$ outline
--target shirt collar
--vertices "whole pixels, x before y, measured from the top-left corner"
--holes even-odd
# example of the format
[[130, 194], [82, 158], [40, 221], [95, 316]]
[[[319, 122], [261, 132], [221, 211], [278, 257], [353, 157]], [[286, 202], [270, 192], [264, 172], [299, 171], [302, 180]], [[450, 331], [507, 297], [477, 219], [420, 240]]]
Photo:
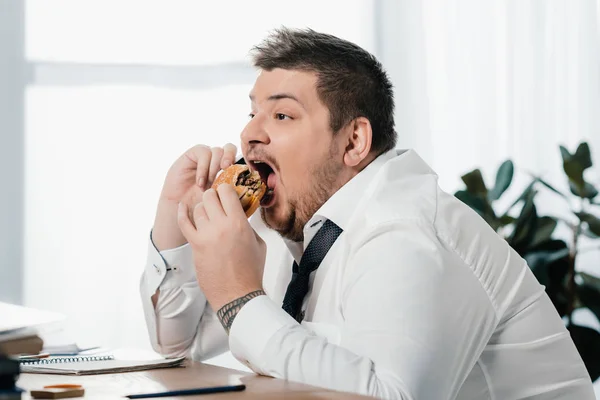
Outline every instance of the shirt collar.
[[303, 253], [309, 243], [325, 221], [330, 220], [344, 230], [345, 230], [355, 209], [357, 202], [348, 200], [361, 198], [364, 193], [364, 188], [372, 181], [379, 170], [384, 164], [399, 153], [394, 149], [380, 155], [330, 197], [317, 211], [311, 219], [304, 225], [304, 242], [296, 242], [286, 239], [284, 241], [297, 263], [299, 263]]

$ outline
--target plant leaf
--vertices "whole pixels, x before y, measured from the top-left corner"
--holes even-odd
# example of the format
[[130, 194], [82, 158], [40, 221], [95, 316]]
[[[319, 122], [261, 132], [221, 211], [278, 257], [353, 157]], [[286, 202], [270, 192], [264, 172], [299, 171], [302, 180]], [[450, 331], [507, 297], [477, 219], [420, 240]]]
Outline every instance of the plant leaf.
[[531, 241], [537, 229], [537, 220], [538, 220], [536, 208], [533, 200], [537, 192], [534, 190], [530, 190], [525, 201], [523, 208], [515, 224], [515, 227], [508, 239], [509, 243], [521, 256]]
[[544, 253], [539, 260], [539, 264], [533, 264], [532, 270], [538, 279], [544, 282], [546, 292], [551, 300], [558, 313], [562, 316], [566, 315], [568, 308], [565, 281], [569, 268], [570, 263], [569, 254], [569, 249], [565, 241], [552, 239], [539, 245], [534, 251], [528, 250], [526, 256], [532, 253], [540, 252]]
[[593, 329], [573, 324], [571, 324], [568, 328], [574, 343], [584, 363], [592, 381], [595, 381], [600, 375], [600, 357], [597, 356], [600, 354], [600, 333]]
[[544, 242], [548, 241], [551, 237], [558, 223], [556, 219], [548, 216], [543, 216], [538, 219], [537, 224], [537, 228], [535, 232], [532, 240], [529, 246], [531, 247], [535, 247]]
[[576, 213], [577, 217], [582, 221], [587, 223], [589, 231], [594, 234], [598, 236], [600, 236], [600, 219], [593, 215], [589, 213], [586, 213], [582, 212], [580, 213]]
[[565, 282], [565, 278], [568, 272], [570, 263], [569, 254], [569, 249], [565, 241], [553, 239], [540, 244], [533, 250], [527, 250], [524, 256], [529, 266], [539, 282], [545, 286], [545, 290], [557, 311], [561, 317], [567, 314], [568, 309], [568, 305]]
[[514, 223], [516, 220], [516, 218], [505, 214], [498, 219], [499, 227], [505, 226]]
[[516, 205], [521, 201], [523, 201], [527, 199], [530, 194], [534, 189], [534, 188], [536, 181], [534, 180], [526, 187], [522, 193], [510, 206], [507, 210], [505, 214], [506, 214]]
[[584, 192], [583, 193], [583, 197], [590, 199], [592, 199], [596, 197], [599, 193], [599, 192], [591, 183], [587, 182], [585, 182]]
[[593, 165], [589, 146], [587, 142], [582, 142], [578, 147], [572, 158], [580, 164], [584, 170], [591, 167]]
[[530, 251], [555, 251], [564, 249], [568, 249], [567, 243], [564, 240], [552, 239], [542, 243], [534, 248], [530, 249]]
[[468, 192], [474, 195], [478, 195], [487, 196], [488, 191], [485, 184], [480, 170], [476, 169], [466, 174], [461, 177], [466, 186]]
[[600, 236], [596, 235], [587, 228], [582, 228], [581, 231], [582, 234], [587, 237], [592, 239], [596, 239], [600, 238]]
[[514, 172], [514, 166], [512, 160], [507, 160], [502, 163], [497, 172], [496, 177], [495, 185], [493, 189], [488, 193], [488, 198], [492, 201], [498, 200], [510, 185], [512, 181]]
[[560, 148], [561, 155], [563, 160], [563, 162], [570, 161], [572, 156], [571, 155], [569, 151], [565, 147], [561, 145]]
[[568, 200], [568, 199], [567, 195], [564, 194], [552, 186], [544, 180], [542, 178], [536, 177], [536, 181], [539, 182], [546, 187], [557, 194]]
[[597, 289], [590, 285], [584, 283], [584, 284], [577, 286], [577, 296], [580, 302], [592, 312], [600, 321], [600, 293]]
[[571, 192], [576, 195], [583, 198], [594, 199], [598, 194], [598, 190], [591, 184], [587, 182], [584, 182], [582, 187], [578, 186], [578, 185], [571, 181], [570, 180], [569, 184]]
[[477, 212], [479, 215], [484, 216], [485, 210], [487, 209], [485, 200], [478, 196], [476, 196], [465, 190], [460, 190], [455, 193], [455, 197], [457, 198]]
[[600, 322], [600, 278], [583, 272], [580, 272], [578, 275], [582, 278], [583, 284], [577, 286], [577, 292], [579, 299], [584, 306], [588, 308], [595, 314]]
[[599, 297], [600, 295], [600, 278], [580, 271], [579, 275], [582, 279], [584, 284], [590, 286], [599, 292]]
[[569, 179], [571, 183], [575, 184], [579, 189], [583, 190], [584, 185], [583, 174], [584, 169], [580, 163], [572, 159], [571, 160], [563, 162], [563, 168]]
[[553, 250], [529, 252], [524, 255], [524, 258], [532, 271], [540, 283], [545, 286], [549, 286], [549, 279], [551, 279], [549, 268], [551, 264], [563, 258], [567, 257], [569, 253], [569, 249], [561, 249], [559, 250]]
[[524, 255], [524, 258], [527, 264], [540, 284], [546, 286], [548, 285], [548, 274], [546, 269], [547, 263], [544, 261], [550, 252], [532, 252]]

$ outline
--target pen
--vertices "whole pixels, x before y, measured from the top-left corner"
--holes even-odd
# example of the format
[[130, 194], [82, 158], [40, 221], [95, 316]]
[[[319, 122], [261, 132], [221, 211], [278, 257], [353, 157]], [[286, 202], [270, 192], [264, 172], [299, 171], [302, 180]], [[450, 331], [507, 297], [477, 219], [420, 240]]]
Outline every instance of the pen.
[[51, 355], [48, 353], [40, 353], [38, 354], [22, 355], [18, 357], [19, 361], [25, 360], [23, 361], [29, 360], [33, 360], [45, 358], [49, 357]]
[[161, 397], [193, 395], [208, 394], [216, 393], [237, 391], [241, 391], [245, 389], [245, 385], [242, 384], [238, 385], [229, 386], [211, 387], [191, 389], [176, 390], [167, 392], [134, 394], [125, 396], [130, 399], [155, 398]]

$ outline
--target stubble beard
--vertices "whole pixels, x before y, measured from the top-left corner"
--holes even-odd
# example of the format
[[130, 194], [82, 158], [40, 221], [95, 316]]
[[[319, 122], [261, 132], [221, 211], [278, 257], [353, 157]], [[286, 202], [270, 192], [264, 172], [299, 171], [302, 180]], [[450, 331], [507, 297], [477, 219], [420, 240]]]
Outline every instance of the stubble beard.
[[340, 172], [343, 167], [342, 163], [336, 161], [335, 157], [335, 152], [330, 151], [329, 158], [315, 167], [312, 168], [309, 174], [313, 177], [310, 187], [304, 189], [306, 194], [300, 198], [291, 198], [287, 204], [288, 211], [284, 222], [276, 226], [268, 222], [266, 214], [269, 211], [261, 208], [261, 218], [266, 225], [279, 233], [282, 237], [296, 242], [300, 242], [304, 240], [304, 235], [303, 230], [305, 225], [315, 213], [339, 188], [338, 183]]

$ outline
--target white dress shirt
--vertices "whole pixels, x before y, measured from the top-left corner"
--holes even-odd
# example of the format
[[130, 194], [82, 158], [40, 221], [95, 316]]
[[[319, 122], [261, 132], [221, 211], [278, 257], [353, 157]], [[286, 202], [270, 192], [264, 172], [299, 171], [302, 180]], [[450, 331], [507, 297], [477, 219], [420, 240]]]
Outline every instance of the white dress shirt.
[[[149, 335], [155, 350], [167, 356], [186, 355], [201, 361], [230, 349], [236, 358], [258, 373], [338, 390], [396, 399], [594, 399], [594, 394], [588, 374], [564, 324], [523, 259], [472, 210], [439, 188], [436, 175], [413, 150], [384, 153], [331, 197], [305, 226], [303, 244], [285, 241], [263, 224], [258, 213], [250, 221], [268, 247], [263, 283], [267, 296], [254, 297], [239, 311], [228, 337], [198, 286], [189, 245], [159, 253], [150, 241], [147, 265], [140, 283]], [[327, 218], [344, 230], [311, 278], [311, 288], [304, 303], [305, 318], [300, 325], [280, 307], [291, 276], [293, 259], [299, 262], [304, 249]], [[160, 287], [160, 294], [155, 309], [149, 297]]]

